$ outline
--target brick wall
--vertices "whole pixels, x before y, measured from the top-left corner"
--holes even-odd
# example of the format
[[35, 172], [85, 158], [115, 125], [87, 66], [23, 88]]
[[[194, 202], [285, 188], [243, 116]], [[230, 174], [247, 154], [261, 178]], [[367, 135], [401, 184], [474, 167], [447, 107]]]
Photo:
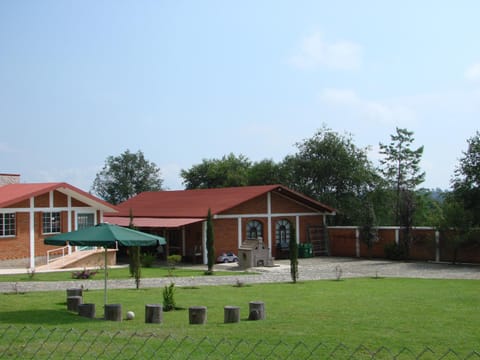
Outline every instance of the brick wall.
[[[350, 257], [360, 257], [385, 258], [385, 246], [389, 244], [394, 244], [396, 240], [396, 228], [379, 228], [379, 240], [375, 243], [370, 253], [366, 244], [356, 238], [356, 229], [352, 227], [330, 227], [328, 231], [329, 233], [329, 246], [331, 256]], [[413, 238], [410, 249], [410, 259], [422, 261], [437, 261], [452, 262], [454, 257], [454, 250], [452, 245], [445, 237], [438, 234], [434, 228], [420, 228], [413, 231]], [[480, 263], [480, 245], [477, 241], [461, 248], [457, 254], [457, 262], [474, 263]], [[357, 255], [357, 246], [360, 252]], [[437, 235], [439, 240], [437, 245]]]

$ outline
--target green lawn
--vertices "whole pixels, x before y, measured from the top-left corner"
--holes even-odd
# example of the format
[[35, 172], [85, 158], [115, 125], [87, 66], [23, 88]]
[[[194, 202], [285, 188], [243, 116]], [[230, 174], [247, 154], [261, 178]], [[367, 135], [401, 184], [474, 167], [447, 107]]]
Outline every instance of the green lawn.
[[[72, 270], [67, 271], [43, 272], [35, 273], [32, 277], [28, 274], [16, 274], [0, 275], [0, 282], [14, 282], [37, 281], [72, 281]], [[171, 276], [168, 267], [152, 267], [150, 268], [142, 268], [141, 278], [153, 278], [166, 277]], [[206, 265], [204, 270], [198, 270], [178, 267], [172, 272], [175, 277], [180, 277], [203, 276], [205, 275]], [[131, 278], [128, 267], [124, 267], [122, 268], [118, 268], [108, 269], [108, 280], [121, 279], [127, 279]], [[224, 275], [239, 275], [246, 274], [246, 272], [240, 271], [215, 271], [215, 275], [219, 276]], [[99, 280], [103, 280], [104, 276], [105, 275], [102, 269], [90, 279]]]
[[[0, 329], [8, 324], [16, 327], [74, 329], [79, 332], [86, 331], [114, 333], [120, 331], [130, 334], [154, 334], [161, 337], [170, 336], [176, 339], [201, 339], [206, 336], [213, 340], [226, 338], [229, 342], [246, 341], [254, 343], [260, 341], [294, 343], [300, 341], [312, 347], [320, 343], [333, 349], [341, 343], [351, 347], [363, 345], [370, 348], [386, 347], [395, 351], [407, 347], [418, 353], [427, 346], [442, 351], [450, 348], [460, 353], [475, 350], [480, 351], [480, 282], [473, 280], [443, 280], [367, 278], [336, 281], [319, 281], [239, 286], [215, 286], [195, 288], [176, 288], [176, 304], [183, 309], [172, 312], [164, 312], [163, 324], [144, 324], [144, 304], [162, 303], [162, 289], [149, 289], [109, 290], [109, 303], [122, 303], [123, 311], [132, 310], [138, 315], [133, 321], [112, 322], [85, 319], [66, 311], [65, 291], [18, 294], [0, 294]], [[188, 306], [207, 305], [208, 311], [207, 325], [188, 325]], [[248, 314], [248, 302], [255, 300], [265, 301], [267, 321], [246, 321]], [[223, 308], [226, 304], [241, 306], [241, 322], [237, 324], [223, 324]], [[102, 317], [103, 290], [84, 292], [84, 302], [94, 302], [97, 306], [97, 316]]]

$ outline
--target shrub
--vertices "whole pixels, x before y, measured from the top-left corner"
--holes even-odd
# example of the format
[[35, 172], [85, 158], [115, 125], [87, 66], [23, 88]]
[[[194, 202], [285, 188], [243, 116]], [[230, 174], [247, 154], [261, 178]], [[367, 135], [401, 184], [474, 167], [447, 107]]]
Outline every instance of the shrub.
[[176, 266], [181, 260], [181, 255], [171, 255], [167, 257], [167, 263], [169, 267], [168, 270], [168, 276], [173, 276], [173, 269], [174, 271]]
[[175, 310], [176, 306], [175, 299], [174, 300], [175, 289], [175, 285], [172, 281], [169, 286], [165, 286], [164, 290], [163, 291], [163, 310], [166, 311], [170, 311]]
[[91, 278], [99, 272], [97, 271], [85, 269], [84, 269], [81, 271], [72, 272], [72, 278], [77, 279], [89, 279]]
[[402, 244], [390, 243], [385, 245], [384, 250], [386, 258], [392, 260], [403, 260], [407, 258], [407, 250], [405, 246]]
[[148, 268], [152, 267], [153, 264], [156, 258], [154, 254], [150, 253], [143, 253], [141, 259], [142, 266]]

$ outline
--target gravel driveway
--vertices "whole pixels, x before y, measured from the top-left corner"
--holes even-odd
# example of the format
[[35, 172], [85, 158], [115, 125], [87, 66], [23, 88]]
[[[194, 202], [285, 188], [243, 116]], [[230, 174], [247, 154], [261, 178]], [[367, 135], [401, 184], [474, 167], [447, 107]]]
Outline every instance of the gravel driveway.
[[[306, 280], [336, 279], [339, 275], [343, 278], [366, 277], [394, 277], [417, 278], [446, 279], [471, 279], [480, 280], [480, 265], [455, 265], [442, 263], [414, 262], [395, 262], [384, 260], [368, 260], [348, 258], [319, 257], [319, 258], [299, 259], [299, 281]], [[261, 267], [250, 269], [256, 274], [235, 276], [234, 273], [240, 270], [237, 264], [217, 264], [215, 269], [232, 271], [233, 276], [212, 276], [141, 279], [142, 288], [161, 287], [169, 284], [173, 280], [177, 286], [234, 285], [239, 281], [245, 284], [252, 283], [285, 282], [291, 281], [289, 260], [276, 260], [274, 267]], [[103, 289], [103, 280], [88, 280], [80, 281], [47, 282], [34, 282], [36, 281], [14, 283], [0, 282], [0, 293], [11, 292], [17, 292], [64, 290], [69, 288], [82, 286], [87, 289]], [[108, 289], [121, 288], [135, 288], [135, 283], [133, 279], [124, 280], [108, 280]], [[206, 269], [205, 265], [198, 265], [191, 268]]]

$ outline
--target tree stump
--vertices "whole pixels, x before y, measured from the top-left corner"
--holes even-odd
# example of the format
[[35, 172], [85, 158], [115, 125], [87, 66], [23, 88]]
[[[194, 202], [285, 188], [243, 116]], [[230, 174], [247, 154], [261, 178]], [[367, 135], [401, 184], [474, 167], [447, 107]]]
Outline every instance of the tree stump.
[[116, 321], [122, 321], [122, 305], [120, 304], [108, 304], [106, 305], [105, 306], [105, 320]]
[[163, 308], [161, 304], [148, 304], [146, 305], [145, 306], [145, 323], [162, 323], [163, 319]]
[[68, 288], [70, 289], [66, 289], [66, 292], [67, 298], [71, 296], [79, 296], [83, 297], [83, 289], [81, 288]]
[[70, 296], [68, 297], [67, 298], [67, 310], [71, 311], [78, 312], [78, 306], [83, 303], [83, 298], [80, 296]]
[[189, 307], [189, 323], [192, 324], [205, 324], [207, 319], [207, 307], [203, 306], [192, 306], [194, 307]]
[[96, 308], [94, 303], [86, 303], [84, 304], [80, 304], [78, 307], [78, 314], [83, 317], [92, 318], [92, 319], [95, 318], [96, 314]]
[[225, 306], [224, 309], [224, 323], [236, 323], [240, 322], [240, 307], [236, 306]]
[[249, 320], [265, 320], [266, 316], [265, 315], [265, 309], [264, 302], [258, 301], [253, 301], [249, 303]]

